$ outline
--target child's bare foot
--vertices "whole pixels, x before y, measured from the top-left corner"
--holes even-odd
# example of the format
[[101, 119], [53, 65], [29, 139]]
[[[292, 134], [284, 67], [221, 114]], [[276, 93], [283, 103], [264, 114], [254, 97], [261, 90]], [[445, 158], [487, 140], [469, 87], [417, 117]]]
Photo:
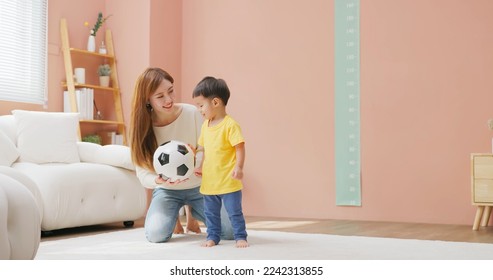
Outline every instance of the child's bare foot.
[[212, 240], [208, 240], [201, 245], [203, 247], [212, 247], [216, 245], [214, 241]]
[[236, 243], [236, 247], [239, 248], [244, 248], [249, 247], [249, 245], [247, 241], [245, 240], [237, 240]]
[[174, 231], [173, 230], [173, 234], [183, 234], [184, 232], [184, 230], [179, 219], [177, 219], [177, 220]]

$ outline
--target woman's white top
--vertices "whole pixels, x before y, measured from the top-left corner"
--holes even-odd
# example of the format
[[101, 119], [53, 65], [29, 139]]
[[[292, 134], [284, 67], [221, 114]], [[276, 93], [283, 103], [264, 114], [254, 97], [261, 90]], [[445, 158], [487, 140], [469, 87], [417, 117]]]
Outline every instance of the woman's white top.
[[[182, 103], [177, 105], [182, 107], [182, 111], [176, 120], [170, 124], [160, 127], [153, 127], [158, 145], [160, 145], [171, 140], [177, 140], [191, 145], [196, 148], [200, 134], [201, 126], [203, 122], [203, 118], [195, 106]], [[164, 184], [156, 184], [155, 180], [158, 176], [154, 171], [150, 171], [142, 167], [136, 166], [136, 172], [137, 176], [144, 187], [151, 189], [158, 187], [177, 190], [182, 189], [188, 189], [200, 186], [201, 178], [197, 177], [193, 174], [191, 176], [187, 181], [173, 186], [168, 186]], [[203, 153], [199, 153], [197, 156], [196, 162], [200, 162]]]

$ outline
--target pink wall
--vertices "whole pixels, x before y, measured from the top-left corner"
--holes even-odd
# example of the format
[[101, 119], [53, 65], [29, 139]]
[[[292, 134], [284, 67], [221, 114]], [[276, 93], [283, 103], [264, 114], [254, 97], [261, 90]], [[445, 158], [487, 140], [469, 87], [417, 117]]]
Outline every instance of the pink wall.
[[304, 1], [300, 0], [236, 1], [219, 0], [211, 1], [190, 0], [183, 3], [183, 91], [190, 93], [198, 80], [205, 75], [214, 75], [225, 78], [232, 90], [232, 100], [228, 110], [242, 125], [247, 141], [245, 212], [250, 215], [464, 224], [472, 224], [475, 209], [470, 204], [469, 153], [490, 151], [490, 134], [485, 123], [491, 116], [493, 63], [493, 36], [489, 28], [493, 23], [488, 13], [493, 7], [493, 2], [485, 0], [465, 1], [433, 0], [361, 1], [361, 29], [362, 207], [335, 207], [334, 178], [333, 121], [333, 2], [324, 0]]
[[107, 26], [112, 31], [115, 48], [115, 53], [117, 60], [120, 90], [125, 121], [128, 126], [130, 115], [130, 110], [135, 81], [137, 77], [149, 64], [151, 57], [151, 30], [150, 26], [151, 22], [151, 0], [141, 0], [137, 1], [131, 0], [106, 0], [106, 13], [113, 15]]
[[151, 57], [149, 61], [149, 66], [155, 67], [156, 66], [163, 68], [171, 74], [176, 81], [174, 87], [178, 97], [181, 97], [181, 56], [182, 20], [182, 1], [170, 0], [151, 0], [151, 23], [150, 28], [151, 32], [150, 43], [150, 49]]
[[119, 79], [125, 120], [128, 126], [131, 113], [130, 111], [133, 92], [136, 79], [147, 67], [160, 67], [169, 71], [178, 82], [175, 88], [180, 93], [181, 57], [181, 1], [177, 0], [106, 0], [106, 13], [114, 15], [106, 26], [112, 30], [117, 58]]
[[399, 221], [472, 224], [475, 209], [471, 206], [470, 175], [470, 152], [491, 152], [491, 134], [486, 124], [493, 114], [490, 104], [493, 100], [493, 66], [493, 35], [490, 29], [493, 23], [489, 12], [493, 10], [493, 2], [486, 0], [463, 1], [459, 0], [409, 1], [405, 0], [391, 1], [362, 1], [361, 18], [362, 93], [361, 97], [362, 119], [362, 133], [363, 207], [357, 218]]
[[[71, 1], [49, 0], [49, 111], [60, 111], [62, 107], [60, 81], [64, 80], [63, 59], [60, 52], [59, 19], [66, 16], [70, 29], [71, 43], [77, 47], [84, 48], [88, 30], [81, 24], [86, 20], [94, 22], [98, 11], [114, 15], [105, 26], [113, 30], [125, 116], [128, 123], [131, 97], [136, 76], [147, 66], [158, 66], [169, 70], [176, 79], [183, 101], [190, 102], [193, 87], [205, 75], [222, 76], [228, 83], [233, 94], [227, 111], [241, 123], [247, 142], [247, 154], [244, 199], [245, 215], [263, 216], [413, 222], [452, 224], [472, 224], [475, 209], [471, 206], [469, 156], [471, 152], [490, 152], [492, 132], [488, 131], [486, 121], [492, 117], [493, 91], [493, 33], [488, 29], [493, 23], [488, 11], [493, 10], [493, 2], [488, 0], [370, 0], [361, 0], [361, 83], [362, 207], [336, 207], [334, 194], [333, 89], [333, 1], [321, 0], [207, 0], [167, 1], [97, 0]], [[40, 106], [31, 106], [0, 101], [0, 114], [8, 114], [12, 108], [44, 109]]]
[[302, 0], [234, 1], [221, 0], [209, 1], [192, 0], [183, 2], [183, 77], [184, 101], [191, 102], [191, 92], [198, 81], [206, 75], [211, 75], [224, 78], [233, 92], [227, 110], [242, 126], [246, 141], [246, 155], [244, 205], [246, 215], [324, 218], [337, 218], [331, 210], [334, 203], [333, 184], [332, 117], [333, 51], [331, 22], [333, 7], [331, 1], [321, 0], [307, 2]]

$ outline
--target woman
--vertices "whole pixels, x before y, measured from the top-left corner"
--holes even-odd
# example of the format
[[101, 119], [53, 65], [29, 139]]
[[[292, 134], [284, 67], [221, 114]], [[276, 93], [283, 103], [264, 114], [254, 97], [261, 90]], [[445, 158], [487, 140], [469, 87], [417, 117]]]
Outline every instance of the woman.
[[[132, 159], [136, 167], [137, 176], [144, 187], [152, 189], [152, 197], [145, 221], [146, 238], [151, 242], [167, 242], [171, 237], [176, 224], [178, 232], [182, 232], [181, 225], [177, 219], [181, 206], [189, 205], [187, 216], [187, 229], [196, 232], [201, 231], [195, 218], [203, 222], [205, 221], [204, 213], [203, 198], [199, 191], [201, 179], [193, 175], [185, 180], [179, 180], [172, 182], [158, 176], [153, 167], [153, 158], [154, 152], [159, 145], [170, 140], [178, 140], [196, 147], [203, 119], [195, 106], [188, 104], [179, 104], [174, 102], [175, 96], [173, 85], [174, 80], [170, 74], [159, 68], [147, 68], [139, 77], [136, 82], [133, 99], [130, 133], [130, 144]], [[224, 215], [222, 227], [222, 236], [226, 239], [233, 239], [231, 224], [223, 208], [220, 215]], [[201, 158], [201, 153], [196, 156]]]

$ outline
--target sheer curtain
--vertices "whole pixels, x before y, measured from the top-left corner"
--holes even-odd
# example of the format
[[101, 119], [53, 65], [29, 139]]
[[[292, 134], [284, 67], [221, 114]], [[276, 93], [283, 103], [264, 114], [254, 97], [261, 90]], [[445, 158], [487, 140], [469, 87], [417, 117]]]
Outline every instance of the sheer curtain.
[[46, 97], [47, 55], [47, 8], [48, 0], [0, 0], [0, 100], [40, 104], [44, 104]]

